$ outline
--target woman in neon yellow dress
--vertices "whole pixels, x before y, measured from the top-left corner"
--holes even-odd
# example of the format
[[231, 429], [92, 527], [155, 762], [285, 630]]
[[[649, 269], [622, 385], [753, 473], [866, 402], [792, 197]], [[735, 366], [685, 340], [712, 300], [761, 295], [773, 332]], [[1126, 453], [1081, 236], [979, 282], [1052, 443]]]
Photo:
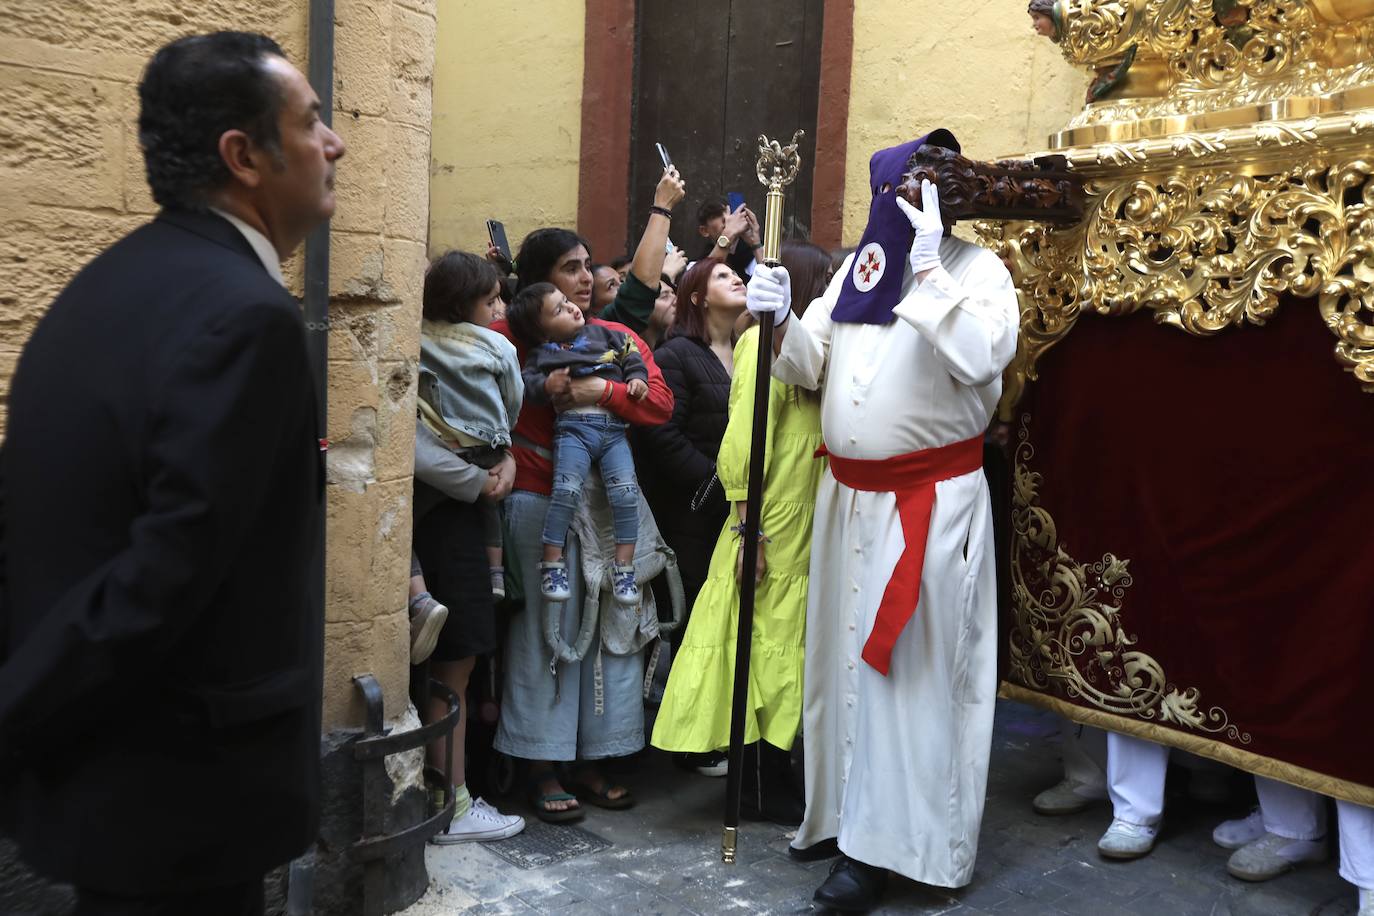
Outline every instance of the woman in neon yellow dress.
[[[771, 804], [758, 787], [790, 780], [780, 773], [800, 726], [808, 578], [815, 494], [825, 463], [813, 456], [821, 443], [819, 396], [772, 379], [771, 383], [761, 528], [766, 540], [760, 544], [745, 741], [770, 744], [776, 751], [760, 746], [746, 755], [743, 806], [746, 815], [800, 820], [799, 802]], [[739, 604], [738, 571], [742, 545], [737, 529], [745, 513], [758, 341], [758, 328], [749, 328], [736, 343], [727, 428], [718, 456], [717, 474], [734, 509], [721, 532], [710, 561], [708, 577], [696, 601], [682, 643], [675, 651], [671, 673], [654, 727], [652, 744], [667, 751], [710, 752], [728, 746]], [[790, 242], [783, 247], [782, 261], [792, 278], [794, 311], [798, 317], [824, 290], [831, 273], [830, 255], [811, 243]]]

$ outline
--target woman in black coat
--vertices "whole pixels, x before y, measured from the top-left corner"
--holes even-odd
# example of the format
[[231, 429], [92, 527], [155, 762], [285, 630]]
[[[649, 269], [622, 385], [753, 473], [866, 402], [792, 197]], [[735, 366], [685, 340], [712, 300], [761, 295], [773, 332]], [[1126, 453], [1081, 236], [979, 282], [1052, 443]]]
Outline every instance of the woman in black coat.
[[675, 324], [653, 354], [676, 400], [670, 421], [642, 431], [639, 468], [641, 484], [664, 539], [677, 555], [688, 612], [705, 580], [710, 557], [729, 508], [715, 474], [716, 457], [725, 431], [733, 363], [734, 327], [746, 307], [746, 285], [725, 262], [708, 258], [695, 264], [683, 277], [677, 292]]

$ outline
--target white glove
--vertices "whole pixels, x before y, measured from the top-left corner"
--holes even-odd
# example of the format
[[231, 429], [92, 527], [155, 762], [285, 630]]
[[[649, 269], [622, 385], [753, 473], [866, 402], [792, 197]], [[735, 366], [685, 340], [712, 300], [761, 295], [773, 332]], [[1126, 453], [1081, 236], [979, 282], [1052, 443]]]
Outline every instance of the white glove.
[[786, 269], [780, 266], [770, 268], [759, 264], [755, 268], [747, 288], [747, 309], [761, 321], [770, 313], [775, 327], [785, 322], [790, 314], [791, 296], [790, 277]]
[[937, 188], [928, 180], [923, 180], [921, 188], [922, 196], [922, 208], [918, 209], [901, 196], [897, 196], [896, 202], [916, 231], [909, 254], [909, 260], [913, 273], [917, 274], [940, 266], [939, 246], [944, 234], [944, 226], [942, 221]]

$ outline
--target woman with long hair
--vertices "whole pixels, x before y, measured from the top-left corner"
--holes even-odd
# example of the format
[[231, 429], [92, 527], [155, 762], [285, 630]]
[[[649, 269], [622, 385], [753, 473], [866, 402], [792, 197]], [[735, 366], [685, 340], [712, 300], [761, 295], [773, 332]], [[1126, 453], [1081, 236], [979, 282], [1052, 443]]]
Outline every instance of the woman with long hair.
[[655, 357], [675, 398], [670, 420], [641, 434], [645, 492], [664, 538], [676, 555], [689, 608], [704, 581], [715, 536], [728, 510], [715, 475], [717, 454], [725, 431], [731, 378], [734, 370], [735, 324], [744, 312], [746, 289], [744, 282], [723, 261], [708, 259], [697, 262], [684, 275], [676, 293], [675, 318], [664, 342], [655, 349]]
[[[770, 380], [760, 541], [756, 569], [742, 570], [742, 527], [746, 509], [758, 345], [758, 328], [749, 328], [736, 343], [728, 425], [720, 446], [716, 471], [733, 511], [721, 527], [710, 560], [709, 573], [677, 653], [655, 726], [652, 743], [666, 750], [696, 753], [716, 751], [728, 745], [739, 604], [739, 578], [747, 573], [756, 579], [749, 701], [746, 706], [746, 742], [751, 742], [743, 775], [742, 811], [746, 816], [799, 824], [802, 812], [801, 794], [792, 775], [789, 753], [800, 724], [810, 543], [816, 490], [825, 463], [814, 455], [821, 442], [819, 394]], [[812, 300], [822, 295], [831, 276], [829, 254], [808, 242], [789, 242], [783, 247], [782, 261], [792, 279], [794, 311], [799, 317]]]
[[[600, 662], [559, 662], [550, 676], [550, 649], [544, 635], [545, 602], [541, 594], [539, 565], [543, 552], [542, 533], [554, 483], [552, 448], [556, 411], [572, 409], [606, 413], [633, 425], [661, 424], [671, 412], [672, 396], [641, 337], [652, 313], [662, 271], [671, 209], [683, 196], [683, 184], [671, 167], [660, 180], [646, 229], [625, 278], [612, 302], [588, 321], [626, 334], [634, 342], [648, 371], [648, 393], [642, 400], [629, 397], [627, 385], [591, 375], [573, 379], [566, 368], [550, 374], [543, 392], [528, 392], [512, 435], [516, 466], [513, 492], [505, 501], [507, 562], [517, 574], [524, 606], [511, 620], [505, 652], [505, 695], [494, 745], [497, 750], [528, 762], [529, 798], [535, 814], [545, 821], [564, 822], [583, 817], [578, 798], [605, 808], [629, 808], [635, 801], [627, 789], [608, 781], [596, 761], [635, 753], [643, 747], [642, 651], [627, 655], [591, 652]], [[590, 245], [574, 231], [547, 227], [528, 234], [516, 257], [519, 288], [549, 282], [585, 313], [591, 309], [593, 290]], [[569, 575], [571, 597], [562, 604], [561, 631], [576, 632], [583, 603], [584, 584], [580, 575]], [[580, 545], [570, 532], [564, 554], [569, 570], [580, 570]], [[513, 340], [522, 366], [527, 355], [525, 343], [515, 338], [504, 321], [492, 326]], [[561, 775], [554, 762], [570, 764]]]

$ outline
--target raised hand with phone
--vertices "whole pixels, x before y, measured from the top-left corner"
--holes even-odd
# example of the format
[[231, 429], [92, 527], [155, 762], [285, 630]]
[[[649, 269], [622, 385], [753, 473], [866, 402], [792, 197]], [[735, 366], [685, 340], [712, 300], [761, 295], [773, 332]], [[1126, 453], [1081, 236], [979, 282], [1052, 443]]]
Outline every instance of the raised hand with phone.
[[489, 218], [486, 222], [489, 239], [489, 243], [485, 258], [507, 274], [514, 273], [514, 265], [509, 244], [503, 222]]
[[[761, 247], [761, 235], [757, 218], [744, 202], [741, 195], [732, 193], [729, 197], [730, 204], [725, 207], [724, 213], [701, 225], [698, 231], [712, 243], [706, 257], [728, 261], [738, 270], [755, 258], [754, 251]], [[744, 248], [737, 244], [741, 239], [745, 243]]]
[[[657, 292], [666, 261], [673, 256], [668, 254], [670, 244], [668, 236], [673, 210], [684, 198], [686, 193], [685, 182], [662, 146], [658, 144], [660, 156], [664, 163], [664, 169], [655, 189], [644, 232], [635, 250], [626, 281], [632, 276], [645, 288]], [[633, 329], [642, 332], [645, 326], [634, 322]], [[650, 296], [649, 301], [656, 297]]]

